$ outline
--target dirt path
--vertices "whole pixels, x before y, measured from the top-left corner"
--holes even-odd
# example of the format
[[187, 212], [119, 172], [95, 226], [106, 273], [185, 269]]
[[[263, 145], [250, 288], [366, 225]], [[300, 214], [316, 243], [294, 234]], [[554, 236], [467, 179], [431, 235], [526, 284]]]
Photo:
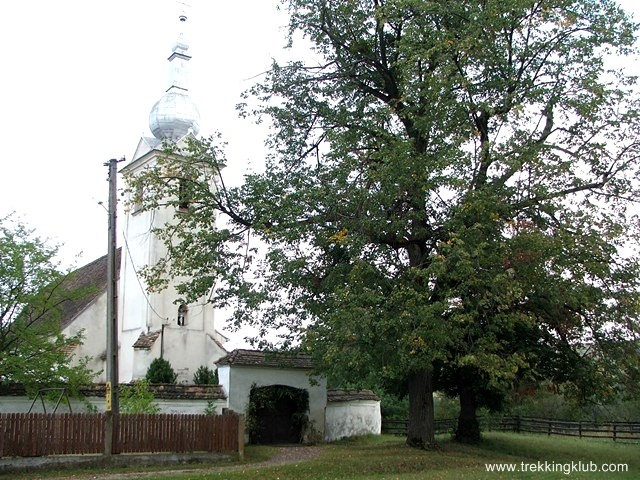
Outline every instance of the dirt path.
[[[313, 446], [285, 446], [278, 448], [277, 454], [269, 460], [261, 462], [217, 467], [213, 466], [208, 466], [201, 468], [196, 467], [187, 469], [161, 470], [157, 471], [147, 472], [113, 473], [92, 473], [61, 477], [54, 477], [58, 480], [117, 480], [147, 478], [157, 478], [168, 475], [195, 473], [199, 474], [252, 469], [279, 465], [294, 464], [311, 460], [319, 456], [321, 448]], [[42, 478], [52, 478], [50, 476]]]

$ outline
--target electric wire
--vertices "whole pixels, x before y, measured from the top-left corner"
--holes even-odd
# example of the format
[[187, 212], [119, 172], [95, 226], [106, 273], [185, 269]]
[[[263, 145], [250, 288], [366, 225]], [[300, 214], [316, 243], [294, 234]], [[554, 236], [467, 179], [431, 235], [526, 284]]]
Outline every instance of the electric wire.
[[168, 317], [162, 317], [156, 310], [153, 306], [148, 296], [145, 288], [142, 283], [140, 276], [133, 261], [130, 249], [127, 238], [127, 236], [123, 234], [122, 236], [124, 241], [125, 247], [127, 251], [128, 255], [131, 260], [131, 264], [137, 281], [139, 285], [143, 295], [149, 307], [154, 314], [165, 323], [169, 321]]

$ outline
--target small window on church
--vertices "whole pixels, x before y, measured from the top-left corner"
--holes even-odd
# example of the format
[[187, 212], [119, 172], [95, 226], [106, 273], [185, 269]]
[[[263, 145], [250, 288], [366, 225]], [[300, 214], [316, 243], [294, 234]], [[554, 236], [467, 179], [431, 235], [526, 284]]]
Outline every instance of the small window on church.
[[136, 190], [133, 201], [133, 212], [134, 214], [142, 210], [143, 204], [143, 200], [144, 190], [142, 185], [137, 185]]
[[188, 180], [184, 179], [180, 179], [178, 189], [178, 208], [180, 211], [184, 211], [188, 210], [191, 200], [190, 188]]
[[186, 320], [188, 309], [187, 305], [181, 304], [178, 309], [178, 313], [177, 322], [178, 326], [183, 326], [186, 324]]

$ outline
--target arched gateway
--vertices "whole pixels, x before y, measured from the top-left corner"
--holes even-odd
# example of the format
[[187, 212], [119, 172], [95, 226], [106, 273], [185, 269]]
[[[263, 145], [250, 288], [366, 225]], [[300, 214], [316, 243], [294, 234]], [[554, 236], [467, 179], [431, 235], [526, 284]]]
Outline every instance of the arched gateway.
[[[325, 420], [325, 411], [327, 404], [327, 395], [326, 380], [320, 377], [312, 377], [313, 366], [310, 357], [306, 355], [291, 355], [249, 350], [237, 349], [217, 362], [219, 380], [227, 395], [229, 408], [237, 412], [247, 414], [248, 440], [263, 443], [291, 443], [309, 439], [312, 434], [320, 439], [324, 438]], [[252, 395], [255, 403], [251, 404]]]
[[306, 390], [283, 385], [271, 385], [273, 386], [253, 387], [250, 392], [250, 397], [247, 415], [247, 424], [249, 436], [249, 442], [253, 444], [285, 444], [302, 442], [308, 426], [309, 400], [309, 394]]

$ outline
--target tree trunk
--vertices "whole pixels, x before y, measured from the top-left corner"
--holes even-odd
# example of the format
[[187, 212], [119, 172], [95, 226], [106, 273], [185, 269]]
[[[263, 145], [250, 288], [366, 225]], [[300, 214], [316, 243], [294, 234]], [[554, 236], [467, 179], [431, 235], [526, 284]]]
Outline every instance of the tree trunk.
[[455, 436], [455, 440], [462, 443], [478, 443], [480, 440], [480, 432], [479, 423], [477, 419], [476, 412], [477, 407], [473, 390], [470, 386], [461, 386], [458, 388], [459, 394], [460, 409]]
[[409, 417], [407, 437], [407, 444], [412, 447], [421, 448], [431, 447], [435, 445], [435, 433], [434, 410], [432, 383], [432, 373], [425, 369], [411, 373], [409, 380]]

